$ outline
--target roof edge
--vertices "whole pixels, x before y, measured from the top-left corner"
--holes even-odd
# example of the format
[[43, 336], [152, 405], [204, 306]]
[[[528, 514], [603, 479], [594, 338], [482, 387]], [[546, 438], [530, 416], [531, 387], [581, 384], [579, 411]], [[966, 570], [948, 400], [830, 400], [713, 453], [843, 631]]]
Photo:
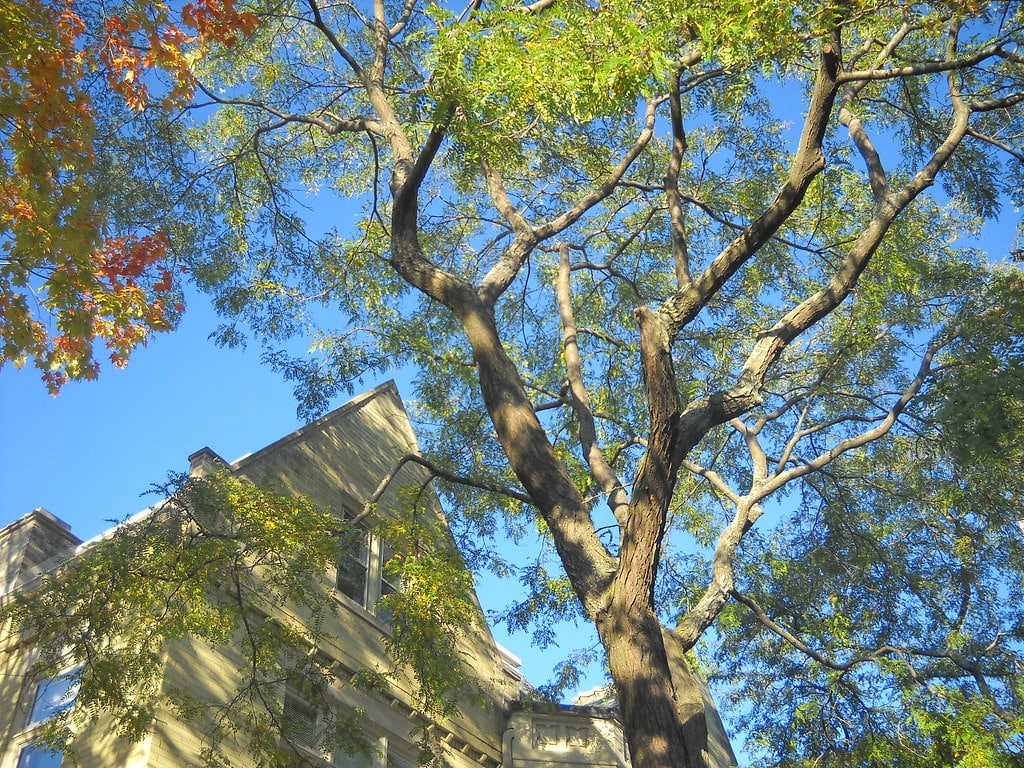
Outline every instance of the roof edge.
[[408, 415], [394, 379], [390, 379], [362, 393], [353, 397], [338, 407], [315, 420], [255, 451], [244, 455], [227, 465], [231, 471], [239, 471], [266, 454], [276, 450], [315, 431], [322, 429], [327, 425], [344, 417], [382, 396], [392, 396], [407, 424], [407, 438], [411, 441], [410, 450], [418, 453], [418, 448]]

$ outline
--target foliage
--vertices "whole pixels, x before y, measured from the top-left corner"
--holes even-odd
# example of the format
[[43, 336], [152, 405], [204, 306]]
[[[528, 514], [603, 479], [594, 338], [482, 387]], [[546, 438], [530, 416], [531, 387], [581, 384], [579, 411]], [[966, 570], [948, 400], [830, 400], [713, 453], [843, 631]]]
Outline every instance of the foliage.
[[[1024, 18], [1019, 4], [967, 2], [713, 3], [606, 2], [474, 3], [462, 12], [432, 3], [320, 4], [315, 0], [257, 1], [223, 10], [230, 34], [211, 34], [168, 62], [136, 58], [164, 78], [171, 102], [139, 114], [116, 135], [145, 139], [118, 146], [146, 180], [136, 218], [155, 233], [167, 222], [171, 246], [226, 317], [221, 340], [262, 339], [268, 363], [293, 381], [306, 412], [315, 412], [363, 379], [409, 364], [419, 373], [414, 404], [426, 452], [445, 489], [460, 546], [471, 565], [522, 579], [528, 597], [510, 607], [506, 620], [518, 627], [555, 616], [584, 615], [598, 632], [616, 688], [635, 766], [700, 765], [701, 736], [685, 728], [687, 670], [670, 660], [702, 644], [750, 725], [749, 744], [766, 765], [947, 764], [1020, 761], [1021, 537], [1021, 266], [975, 246], [1024, 204], [1021, 180]], [[413, 558], [409, 578], [457, 583], [457, 563]], [[394, 611], [445, 634], [432, 611], [445, 602], [394, 599]], [[502, 547], [537, 534], [542, 548], [522, 559]], [[157, 28], [190, 24], [153, 5]], [[335, 225], [338, 199], [353, 219]], [[295, 353], [293, 337], [310, 341], [310, 353]]]
[[472, 578], [453, 543], [443, 520], [432, 510], [423, 510], [416, 499], [410, 499], [407, 508], [411, 510], [409, 518], [392, 518], [382, 521], [379, 529], [383, 538], [395, 552], [385, 566], [385, 573], [402, 588], [380, 599], [381, 608], [388, 613], [392, 629], [386, 643], [394, 659], [414, 671], [419, 688], [418, 699], [426, 712], [436, 717], [452, 715], [475, 685], [456, 652], [458, 637], [473, 631], [479, 619], [479, 612], [472, 599]]
[[[255, 765], [310, 764], [290, 732], [282, 697], [286, 687], [297, 689], [324, 714], [316, 738], [322, 749], [364, 750], [358, 712], [339, 712], [331, 691], [344, 684], [379, 687], [383, 681], [369, 671], [357, 678], [336, 667], [321, 650], [335, 639], [325, 628], [338, 611], [330, 580], [342, 552], [351, 550], [364, 532], [301, 497], [280, 495], [222, 474], [203, 478], [176, 478], [162, 490], [168, 498], [94, 542], [28, 591], [15, 593], [0, 608], [0, 620], [33, 640], [37, 655], [31, 675], [42, 678], [71, 667], [80, 685], [75, 705], [43, 722], [38, 740], [75, 756], [73, 735], [102, 716], [125, 738], [139, 740], [150, 730], [157, 707], [169, 706], [204, 735], [204, 765], [230, 765], [232, 751], [240, 748], [252, 756]], [[400, 660], [420, 660], [431, 654], [436, 661], [419, 676], [423, 706], [442, 710], [453, 686], [463, 684], [464, 675], [452, 649], [455, 628], [469, 626], [464, 569], [447, 583], [435, 579], [432, 595], [444, 598], [425, 602], [420, 595], [397, 596], [392, 608], [409, 629], [390, 640]], [[169, 643], [232, 648], [239, 667], [235, 696], [224, 701], [218, 689], [203, 690], [185, 670], [169, 670], [166, 652]], [[395, 543], [396, 577], [423, 586], [416, 574], [441, 559], [418, 533]]]
[[94, 379], [99, 370], [94, 344], [102, 339], [114, 366], [124, 367], [132, 351], [154, 332], [170, 330], [182, 308], [175, 284], [176, 261], [160, 222], [119, 221], [109, 208], [127, 205], [116, 193], [131, 195], [122, 167], [105, 169], [101, 155], [117, 152], [109, 138], [133, 112], [141, 112], [151, 103], [149, 76], [157, 70], [170, 76], [156, 83], [164, 108], [187, 101], [195, 88], [187, 60], [212, 41], [226, 46], [256, 23], [253, 14], [238, 11], [231, 1], [185, 3], [175, 24], [165, 6], [127, 3], [120, 9], [108, 6], [102, 18], [94, 5], [66, 0], [53, 4], [36, 0], [4, 0], [0, 5], [0, 27], [4, 48], [0, 81], [0, 364], [34, 362], [53, 395], [69, 380]]

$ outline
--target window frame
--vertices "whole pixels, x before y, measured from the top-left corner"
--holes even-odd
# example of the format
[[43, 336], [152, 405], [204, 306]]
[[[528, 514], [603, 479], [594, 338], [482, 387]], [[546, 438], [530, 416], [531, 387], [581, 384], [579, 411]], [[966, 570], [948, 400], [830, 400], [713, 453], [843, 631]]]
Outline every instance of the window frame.
[[81, 681], [79, 674], [83, 666], [79, 664], [67, 668], [56, 674], [37, 681], [31, 689], [31, 696], [23, 696], [22, 701], [27, 705], [23, 708], [25, 719], [21, 729], [11, 741], [12, 748], [5, 764], [15, 768], [30, 768], [41, 765], [32, 756], [45, 758], [40, 768], [60, 768], [65, 756], [63, 751], [54, 752], [35, 742], [34, 737], [44, 723], [55, 717], [69, 712], [76, 704]]
[[[380, 606], [379, 602], [382, 597], [400, 590], [400, 582], [393, 578], [389, 578], [385, 573], [385, 565], [394, 555], [394, 550], [369, 526], [360, 523], [356, 525], [363, 533], [361, 541], [360, 552], [355, 556], [349, 553], [343, 554], [336, 565], [335, 574], [335, 589], [337, 594], [354, 603], [386, 626], [391, 626], [391, 613]], [[349, 573], [354, 573], [361, 568], [362, 594], [360, 598], [354, 594], [355, 590], [346, 587], [345, 580], [353, 583], [359, 579], [343, 579], [343, 570], [347, 565]], [[342, 514], [346, 520], [351, 521], [356, 515], [346, 508]]]

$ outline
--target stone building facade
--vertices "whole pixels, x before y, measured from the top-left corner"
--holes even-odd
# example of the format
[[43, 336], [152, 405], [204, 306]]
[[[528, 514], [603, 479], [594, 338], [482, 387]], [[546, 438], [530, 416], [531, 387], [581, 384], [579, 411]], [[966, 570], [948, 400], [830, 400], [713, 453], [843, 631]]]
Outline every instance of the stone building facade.
[[[539, 708], [524, 702], [532, 690], [519, 672], [517, 660], [495, 642], [480, 611], [479, 631], [462, 634], [459, 653], [467, 661], [482, 695], [466, 702], [457, 714], [440, 722], [430, 722], [416, 709], [412, 678], [393, 674], [386, 690], [369, 691], [355, 686], [340, 686], [336, 694], [338, 708], [360, 714], [364, 735], [375, 747], [370, 754], [309, 754], [313, 765], [361, 768], [411, 768], [417, 764], [416, 736], [428, 728], [451, 768], [552, 768], [584, 765], [617, 768], [628, 766], [624, 739], [613, 708], [594, 706]], [[324, 417], [262, 449], [229, 464], [206, 447], [189, 457], [193, 476], [222, 470], [245, 480], [303, 495], [340, 515], [356, 512], [393, 470], [399, 457], [417, 451], [415, 437], [394, 383], [386, 383], [354, 399]], [[52, 768], [62, 765], [62, 755], [49, 753], [32, 743], [35, 730], [55, 710], [74, 705], [74, 678], [64, 673], [45, 680], [32, 677], [32, 642], [0, 626], [0, 768]], [[337, 574], [337, 620], [323, 649], [341, 675], [396, 668], [387, 652], [388, 623], [376, 610], [376, 599], [398, 585], [388, 584], [381, 566], [387, 556], [386, 545], [369, 535], [361, 552]], [[164, 708], [142, 740], [128, 741], [104, 728], [102, 719], [75, 738], [76, 757], [85, 768], [178, 768], [198, 764], [204, 736]], [[0, 530], [0, 597], [30, 587], [39, 576], [86, 547], [60, 519], [39, 508]], [[162, 673], [167, 684], [213, 697], [232, 691], [240, 663], [231, 647], [177, 641], [166, 653]], [[374, 510], [377, 515], [393, 514], [401, 501], [397, 488], [423, 486], [425, 477], [419, 466], [406, 464]], [[293, 691], [282, 689], [284, 709], [295, 717], [317, 717]], [[716, 737], [716, 768], [735, 762], [723, 733]], [[242, 749], [230, 755], [231, 765], [244, 768], [252, 762]]]

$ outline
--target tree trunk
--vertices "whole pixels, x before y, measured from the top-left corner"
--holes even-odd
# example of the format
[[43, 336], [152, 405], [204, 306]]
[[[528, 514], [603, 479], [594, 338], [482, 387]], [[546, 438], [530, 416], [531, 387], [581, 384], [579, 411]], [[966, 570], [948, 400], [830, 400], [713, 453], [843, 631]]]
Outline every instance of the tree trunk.
[[622, 605], [613, 606], [598, 618], [597, 627], [607, 653], [610, 672], [615, 683], [624, 730], [630, 747], [630, 757], [634, 768], [707, 768], [708, 728], [700, 685], [685, 660], [681, 645], [668, 630], [663, 627], [649, 606], [629, 611]]

